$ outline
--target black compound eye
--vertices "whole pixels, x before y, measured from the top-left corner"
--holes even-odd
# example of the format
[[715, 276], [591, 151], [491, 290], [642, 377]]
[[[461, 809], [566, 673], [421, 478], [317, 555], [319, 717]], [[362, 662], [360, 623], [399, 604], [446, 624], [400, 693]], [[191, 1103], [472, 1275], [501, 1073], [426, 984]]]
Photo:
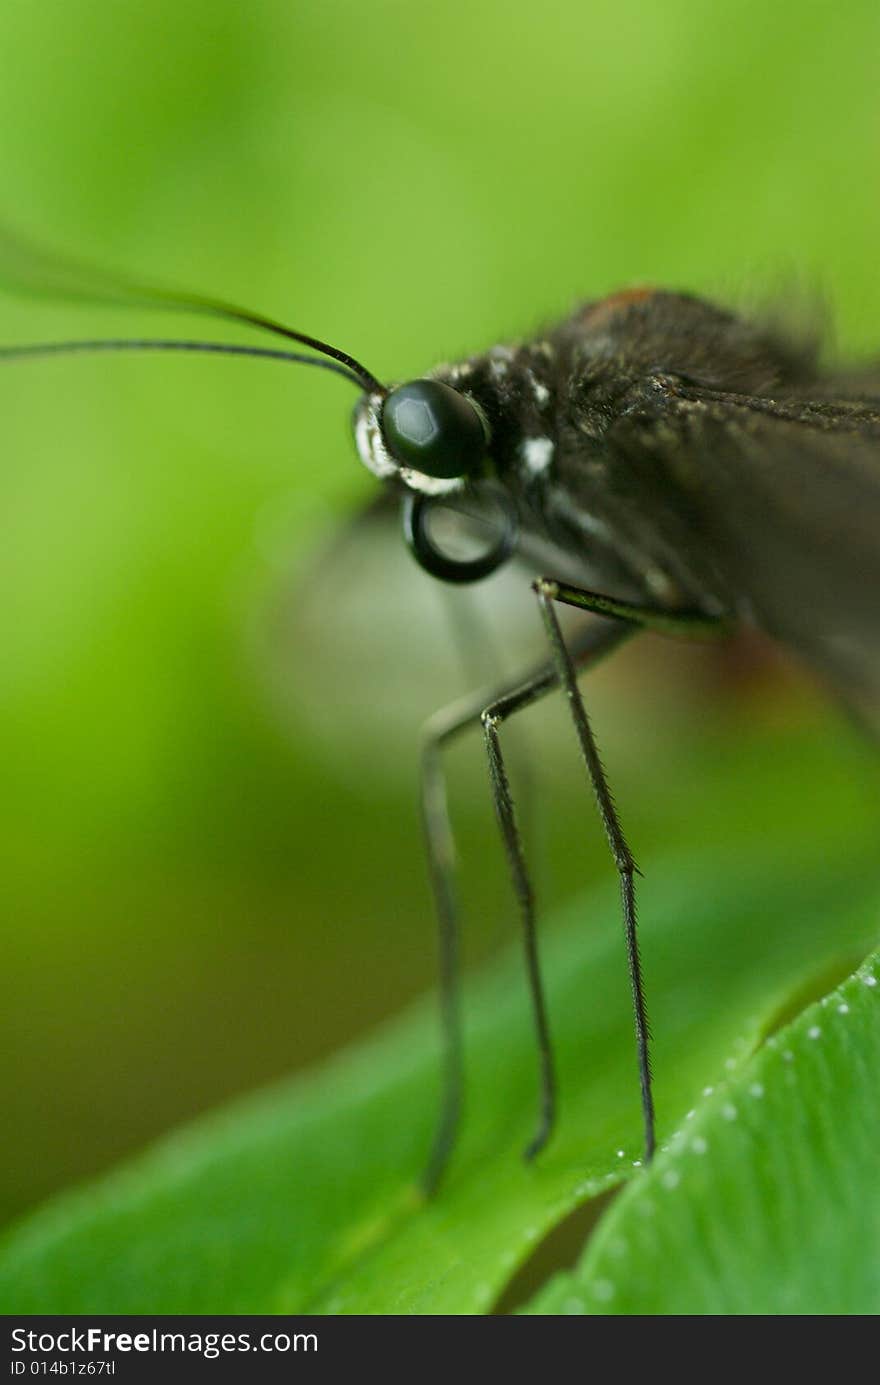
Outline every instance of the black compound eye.
[[485, 458], [487, 441], [483, 423], [474, 405], [464, 396], [449, 386], [437, 381], [417, 380], [392, 390], [383, 403], [381, 423], [383, 439], [388, 450], [398, 463], [435, 478], [451, 479], [473, 473]]

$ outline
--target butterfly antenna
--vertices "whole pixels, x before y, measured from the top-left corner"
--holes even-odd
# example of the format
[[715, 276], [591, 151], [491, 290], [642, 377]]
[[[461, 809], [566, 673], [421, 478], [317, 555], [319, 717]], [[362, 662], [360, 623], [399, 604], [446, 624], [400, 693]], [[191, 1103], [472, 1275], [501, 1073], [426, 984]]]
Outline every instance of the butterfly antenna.
[[230, 348], [220, 343], [134, 339], [37, 343], [32, 346], [1, 348], [0, 359], [19, 359], [32, 356], [103, 350], [156, 350], [211, 351], [220, 354], [248, 355], [323, 366], [352, 380], [371, 394], [387, 395], [387, 388], [353, 356], [311, 335], [293, 329], [266, 316], [211, 297], [143, 285], [115, 273], [86, 265], [34, 245], [0, 226], [0, 284], [14, 292], [59, 299], [207, 315], [261, 329], [303, 345], [327, 360], [322, 362], [312, 356], [248, 348]]
[[306, 365], [324, 369], [342, 376], [360, 388], [366, 387], [364, 378], [338, 360], [275, 349], [226, 343], [193, 340], [108, 338], [57, 341], [8, 346], [0, 346], [0, 361], [11, 361], [74, 354], [127, 351], [142, 352], [182, 352], [251, 357]]

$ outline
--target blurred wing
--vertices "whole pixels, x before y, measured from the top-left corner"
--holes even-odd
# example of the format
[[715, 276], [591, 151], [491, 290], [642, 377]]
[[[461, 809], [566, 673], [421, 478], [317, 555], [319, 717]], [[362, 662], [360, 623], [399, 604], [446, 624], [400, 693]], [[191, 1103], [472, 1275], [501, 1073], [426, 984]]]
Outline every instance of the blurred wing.
[[[499, 604], [510, 604], [503, 576], [491, 583], [460, 587], [437, 581], [421, 572], [404, 545], [401, 520], [401, 490], [390, 484], [339, 523], [310, 556], [296, 583], [296, 600], [301, 622], [313, 621], [330, 605], [345, 604], [347, 594], [368, 582], [374, 598], [374, 623], [381, 623], [383, 612], [392, 612], [397, 603], [392, 591], [394, 583], [423, 588], [426, 596], [425, 609], [441, 637], [448, 637], [458, 658], [466, 690], [499, 685], [513, 673], [503, 655], [508, 631], [499, 632]], [[532, 657], [528, 639], [512, 640], [515, 649], [524, 644], [526, 652], [517, 654], [512, 667]], [[527, 618], [531, 616], [531, 602], [521, 601]], [[516, 605], [520, 605], [520, 585], [526, 585], [527, 579], [516, 586]], [[532, 619], [527, 619], [526, 630], [531, 634]]]
[[880, 729], [880, 409], [867, 390], [861, 401], [796, 403], [683, 389], [651, 440], [651, 451], [673, 486], [677, 507], [684, 511], [734, 608], [830, 676], [843, 694]]

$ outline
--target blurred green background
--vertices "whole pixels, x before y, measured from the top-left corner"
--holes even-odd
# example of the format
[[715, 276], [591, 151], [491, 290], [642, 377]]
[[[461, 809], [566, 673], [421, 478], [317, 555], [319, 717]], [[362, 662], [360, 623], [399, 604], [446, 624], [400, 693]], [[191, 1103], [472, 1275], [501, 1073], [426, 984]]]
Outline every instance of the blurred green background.
[[[309, 1061], [393, 1012], [434, 977], [433, 931], [413, 802], [418, 721], [466, 683], [443, 605], [388, 531], [333, 547], [335, 527], [372, 493], [346, 434], [353, 392], [331, 377], [257, 363], [169, 357], [77, 360], [6, 368], [0, 379], [3, 423], [0, 684], [3, 1094], [0, 1211], [9, 1216], [194, 1112]], [[818, 289], [832, 307], [839, 347], [854, 355], [879, 347], [880, 11], [873, 0], [845, 4], [614, 0], [529, 4], [190, 0], [112, 6], [93, 0], [7, 0], [0, 12], [0, 219], [101, 264], [240, 301], [349, 348], [381, 376], [399, 377], [536, 327], [584, 297], [642, 281], [750, 300]], [[643, 862], [667, 845], [723, 841], [731, 815], [748, 813], [756, 835], [774, 831], [783, 783], [813, 812], [816, 773], [858, 796], [864, 755], [807, 680], [750, 649], [710, 655], [645, 639], [594, 678], [592, 704], [620, 806]], [[558, 708], [531, 713], [526, 740], [541, 749], [532, 828], [542, 898], [549, 902], [609, 867]], [[513, 930], [478, 740], [450, 757], [473, 960]], [[2, 299], [1, 340], [109, 333], [193, 334], [193, 321]], [[535, 619], [521, 585], [489, 593], [487, 610], [508, 667], [533, 647]]]

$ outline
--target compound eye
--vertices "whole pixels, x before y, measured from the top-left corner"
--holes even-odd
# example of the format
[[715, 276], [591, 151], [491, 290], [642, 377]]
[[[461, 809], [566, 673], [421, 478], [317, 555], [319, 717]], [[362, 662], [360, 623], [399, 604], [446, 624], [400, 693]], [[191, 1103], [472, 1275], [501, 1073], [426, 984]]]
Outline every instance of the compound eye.
[[452, 479], [473, 473], [485, 458], [487, 441], [483, 423], [476, 409], [467, 398], [449, 386], [437, 381], [417, 380], [393, 389], [384, 401], [381, 420], [382, 435], [387, 449], [398, 463], [434, 478]]

